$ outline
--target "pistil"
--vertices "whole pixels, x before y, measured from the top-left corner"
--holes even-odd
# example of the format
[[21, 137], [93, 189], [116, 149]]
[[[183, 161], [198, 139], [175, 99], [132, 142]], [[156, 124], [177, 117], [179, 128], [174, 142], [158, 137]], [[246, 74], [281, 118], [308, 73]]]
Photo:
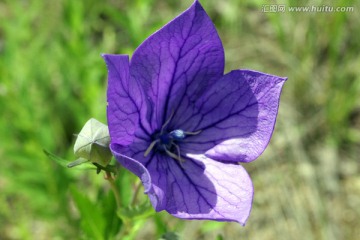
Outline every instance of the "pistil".
[[[162, 151], [172, 158], [179, 161], [181, 163], [185, 161], [181, 158], [180, 148], [177, 142], [181, 142], [182, 141], [189, 135], [195, 135], [200, 134], [201, 130], [194, 132], [188, 132], [184, 131], [181, 129], [176, 129], [170, 132], [166, 132], [165, 130], [167, 126], [170, 122], [174, 114], [173, 110], [170, 116], [167, 121], [163, 125], [159, 134], [155, 135], [155, 140], [151, 142], [151, 143], [144, 153], [144, 157], [148, 156], [150, 152], [154, 149]], [[176, 148], [177, 154], [173, 153], [171, 150], [172, 147]]]
[[[148, 156], [151, 151], [155, 148], [156, 148], [156, 150], [164, 151], [167, 155], [174, 159], [179, 161], [181, 163], [185, 161], [181, 158], [180, 146], [176, 143], [183, 141], [186, 137], [188, 135], [195, 135], [200, 133], [202, 131], [191, 132], [187, 132], [180, 129], [177, 129], [170, 132], [171, 133], [164, 132], [164, 129], [165, 123], [160, 133], [156, 135], [156, 140], [152, 141], [148, 148], [146, 150], [144, 154], [145, 157]], [[170, 150], [173, 146], [176, 150], [177, 154], [174, 153]], [[169, 124], [167, 120], [166, 125]]]

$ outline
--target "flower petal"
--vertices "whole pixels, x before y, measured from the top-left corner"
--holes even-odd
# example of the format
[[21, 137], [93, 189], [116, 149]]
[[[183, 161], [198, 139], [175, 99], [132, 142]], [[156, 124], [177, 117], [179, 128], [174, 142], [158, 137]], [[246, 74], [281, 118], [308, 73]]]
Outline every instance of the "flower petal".
[[223, 75], [224, 67], [224, 54], [221, 41], [212, 22], [198, 1], [195, 1], [191, 7], [179, 16], [151, 36], [140, 45], [135, 52], [131, 60], [130, 67], [130, 74], [132, 79], [139, 81], [144, 90], [145, 94], [148, 98], [147, 106], [148, 112], [147, 118], [151, 125], [153, 131], [160, 129], [162, 125], [169, 117], [174, 109], [178, 108], [180, 103], [184, 101], [192, 101], [192, 97], [197, 95], [201, 92], [205, 91], [206, 87]]
[[242, 166], [237, 164], [227, 164], [212, 160], [203, 155], [199, 155], [191, 154], [184, 156], [185, 162], [181, 163], [163, 154], [154, 154], [146, 158], [142, 155], [146, 146], [145, 142], [138, 142], [128, 147], [122, 147], [119, 145], [111, 145], [111, 150], [118, 161], [125, 167], [140, 177], [145, 187], [145, 191], [149, 196], [152, 204], [157, 211], [165, 210], [176, 217], [188, 219], [210, 219], [220, 221], [235, 221], [244, 225], [250, 213], [252, 203], [253, 191], [253, 187], [250, 177]]
[[208, 219], [220, 221], [235, 221], [244, 225], [250, 213], [252, 202], [253, 192], [253, 188], [251, 180], [244, 168], [240, 165], [234, 164], [225, 164], [208, 158], [203, 155], [188, 155], [185, 159], [185, 163], [180, 163], [176, 160], [163, 155], [152, 161], [151, 161], [147, 168], [151, 174], [152, 183], [156, 197], [161, 200], [162, 207], [171, 214], [177, 217], [187, 219]]
[[188, 137], [181, 147], [184, 152], [205, 153], [207, 157], [221, 161], [248, 162], [255, 160], [265, 149], [271, 137], [273, 131], [278, 110], [280, 94], [282, 86], [286, 79], [258, 72], [247, 70], [236, 70], [227, 74], [216, 82], [193, 106], [188, 106], [188, 110], [189, 114], [184, 114], [178, 124], [183, 129], [190, 131], [196, 131], [201, 130], [200, 134]]
[[129, 149], [118, 144], [110, 144], [110, 148], [115, 158], [120, 162], [122, 166], [128, 169], [128, 170], [132, 172], [140, 178], [144, 186], [145, 192], [146, 193], [152, 190], [151, 182], [151, 178], [150, 175], [148, 171], [143, 164], [136, 160], [126, 155], [126, 149], [130, 150]]
[[144, 97], [136, 81], [129, 81], [129, 57], [126, 55], [119, 55], [103, 54], [103, 57], [106, 63], [108, 70], [108, 82], [107, 99], [108, 103], [107, 110], [107, 116], [111, 141], [113, 143], [117, 143], [123, 145], [128, 145], [132, 143], [136, 135], [143, 135], [147, 136], [147, 121], [139, 121], [139, 118], [146, 113], [142, 104]]

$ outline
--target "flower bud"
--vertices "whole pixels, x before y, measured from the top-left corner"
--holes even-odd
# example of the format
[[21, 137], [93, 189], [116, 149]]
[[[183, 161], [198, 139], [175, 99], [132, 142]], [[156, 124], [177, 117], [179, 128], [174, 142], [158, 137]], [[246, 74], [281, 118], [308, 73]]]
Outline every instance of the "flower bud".
[[[93, 163], [96, 163], [104, 167], [109, 164], [112, 156], [109, 146], [110, 140], [108, 126], [104, 124], [93, 118], [89, 119], [82, 129], [78, 135], [77, 133], [77, 138], [74, 147], [74, 153], [78, 158], [87, 160]], [[81, 160], [80, 163], [85, 162]]]

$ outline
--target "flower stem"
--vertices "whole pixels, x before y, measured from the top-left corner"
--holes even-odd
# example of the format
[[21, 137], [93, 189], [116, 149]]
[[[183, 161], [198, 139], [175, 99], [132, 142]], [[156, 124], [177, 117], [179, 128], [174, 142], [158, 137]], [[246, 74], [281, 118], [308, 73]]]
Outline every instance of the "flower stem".
[[114, 194], [118, 210], [121, 206], [121, 204], [120, 195], [118, 189], [116, 185], [113, 177], [110, 172], [106, 171], [105, 170], [106, 176], [105, 178], [109, 181], [110, 185], [111, 188]]
[[133, 206], [136, 204], [139, 191], [141, 186], [141, 182], [138, 182], [136, 186], [134, 194], [132, 199], [131, 204]]

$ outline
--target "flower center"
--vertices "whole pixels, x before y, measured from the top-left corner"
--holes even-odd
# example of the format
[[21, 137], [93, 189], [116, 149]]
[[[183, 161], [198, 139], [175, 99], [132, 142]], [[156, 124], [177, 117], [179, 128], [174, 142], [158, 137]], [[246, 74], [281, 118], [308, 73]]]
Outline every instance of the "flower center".
[[169, 156], [181, 162], [185, 161], [181, 158], [180, 148], [178, 144], [180, 142], [185, 139], [187, 135], [195, 135], [199, 133], [200, 133], [200, 131], [194, 132], [186, 132], [181, 129], [177, 129], [170, 132], [164, 132], [163, 130], [159, 133], [155, 135], [155, 140], [151, 143], [147, 149], [144, 154], [145, 158], [153, 149], [156, 151], [164, 152]]
[[183, 140], [186, 136], [184, 131], [180, 129], [175, 129], [177, 130], [172, 131], [169, 133], [167, 133], [159, 134], [158, 138], [159, 140], [157, 144], [157, 148], [161, 150], [166, 150], [166, 149], [171, 151], [174, 146], [178, 144], [176, 143], [179, 142]]
[[147, 149], [144, 154], [145, 158], [155, 147], [155, 151], [165, 152], [168, 156], [177, 160], [180, 162], [184, 162], [184, 161], [181, 157], [180, 148], [178, 144], [177, 143], [182, 141], [183, 140], [184, 140], [187, 135], [196, 135], [200, 133], [202, 131], [190, 132], [186, 132], [181, 129], [177, 129], [169, 132], [165, 131], [165, 130], [167, 126], [171, 120], [174, 114], [173, 110], [169, 118], [164, 124], [161, 129], [160, 133], [155, 134], [154, 139], [151, 143]]

